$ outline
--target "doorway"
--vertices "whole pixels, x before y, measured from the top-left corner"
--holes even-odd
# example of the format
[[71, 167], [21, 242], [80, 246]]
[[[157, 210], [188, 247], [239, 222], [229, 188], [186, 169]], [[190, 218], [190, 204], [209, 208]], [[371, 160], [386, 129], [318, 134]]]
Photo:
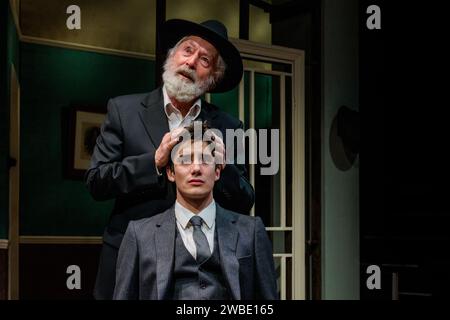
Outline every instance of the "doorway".
[[[246, 162], [250, 180], [255, 190], [255, 204], [251, 211], [251, 215], [261, 216], [273, 245], [273, 253], [277, 275], [277, 283], [280, 300], [306, 299], [306, 287], [305, 236], [306, 232], [305, 211], [306, 190], [305, 185], [305, 124], [304, 91], [304, 51], [276, 46], [269, 46], [244, 40], [232, 40], [240, 52], [244, 62], [244, 76], [239, 86], [227, 94], [212, 94], [205, 99], [222, 106], [227, 112], [242, 120], [246, 134], [253, 128], [256, 136], [253, 140], [247, 135]], [[266, 154], [271, 161], [261, 161], [261, 145], [262, 141], [268, 141]], [[257, 164], [249, 164], [248, 159], [251, 154], [259, 155]], [[278, 157], [273, 152], [278, 152]]]

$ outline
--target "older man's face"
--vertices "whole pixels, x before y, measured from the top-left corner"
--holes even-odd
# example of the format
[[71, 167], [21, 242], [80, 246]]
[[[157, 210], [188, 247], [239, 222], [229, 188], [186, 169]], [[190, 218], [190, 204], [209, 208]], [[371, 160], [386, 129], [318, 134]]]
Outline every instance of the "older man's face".
[[163, 79], [168, 93], [172, 97], [181, 102], [189, 102], [199, 97], [209, 90], [214, 84], [214, 79], [215, 65], [218, 58], [218, 52], [210, 43], [199, 37], [195, 36], [190, 36], [178, 46], [172, 55], [168, 57], [164, 67]]
[[[214, 68], [218, 53], [214, 46], [207, 41], [197, 36], [189, 36], [176, 50], [173, 57], [173, 60], [175, 67], [186, 66], [195, 71], [198, 81], [204, 81], [214, 72]], [[177, 74], [186, 81], [194, 82], [194, 79], [188, 74], [182, 71]]]

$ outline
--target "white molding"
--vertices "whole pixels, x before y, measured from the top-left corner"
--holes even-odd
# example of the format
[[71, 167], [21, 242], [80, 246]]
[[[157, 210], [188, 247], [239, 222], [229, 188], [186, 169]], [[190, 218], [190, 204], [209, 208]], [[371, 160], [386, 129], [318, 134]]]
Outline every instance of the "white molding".
[[98, 244], [102, 244], [102, 236], [20, 236], [19, 240], [20, 244], [75, 244], [92, 244], [96, 245]]
[[306, 150], [305, 139], [305, 86], [304, 80], [305, 72], [304, 61], [305, 55], [302, 51], [294, 60], [293, 71], [294, 76], [292, 80], [293, 82], [292, 120], [291, 127], [293, 131], [292, 142], [293, 147], [292, 154], [293, 159], [292, 164], [292, 173], [294, 178], [292, 180], [292, 196], [292, 204], [293, 226], [296, 226], [298, 232], [293, 232], [293, 236], [292, 240], [294, 256], [292, 262], [292, 270], [301, 270], [301, 272], [293, 272], [293, 290], [292, 295], [293, 299], [306, 299], [306, 269], [305, 248], [306, 244], [305, 235], [306, 227], [305, 208], [306, 194], [305, 196], [306, 184], [306, 176], [305, 172], [306, 164], [305, 154]]
[[260, 57], [266, 61], [277, 61], [285, 63], [291, 63], [295, 60], [300, 56], [304, 55], [304, 51], [296, 49], [288, 48], [280, 46], [263, 44], [246, 40], [235, 39], [231, 38], [230, 40], [239, 50], [242, 56]]
[[292, 76], [292, 73], [288, 72], [279, 71], [267, 70], [260, 68], [249, 67], [245, 67], [244, 70], [247, 71], [252, 71], [259, 74], [264, 74], [280, 76]]
[[[249, 128], [255, 128], [255, 75], [254, 71], [249, 71], [250, 78], [249, 81], [250, 88], [249, 89]], [[249, 172], [250, 182], [254, 189], [254, 192], [256, 192], [255, 179], [255, 164], [249, 164]], [[256, 150], [254, 149], [258, 146], [251, 144], [249, 146], [249, 155], [253, 155], [256, 154]], [[254, 204], [250, 211], [250, 216], [255, 216], [255, 208], [256, 204]]]
[[288, 227], [284, 226], [286, 227], [266, 227], [266, 230], [269, 231], [293, 231], [293, 228], [292, 227]]
[[4, 250], [8, 249], [9, 241], [6, 239], [0, 239], [0, 249], [6, 249]]
[[292, 258], [293, 256], [293, 254], [291, 253], [274, 253], [273, 256], [275, 258], [283, 258], [281, 257]]
[[[286, 227], [286, 163], [286, 115], [285, 82], [285, 76], [281, 74], [280, 79], [280, 109], [279, 138], [280, 148], [279, 163], [280, 185], [280, 221], [281, 227]], [[292, 132], [288, 133], [292, 135]]]
[[146, 54], [138, 52], [128, 51], [95, 46], [63, 41], [48, 39], [44, 38], [21, 35], [20, 40], [23, 42], [44, 45], [78, 50], [99, 53], [120, 56], [142, 59], [147, 60], [155, 60], [155, 55], [151, 54]]
[[285, 256], [281, 256], [280, 261], [281, 272], [280, 276], [281, 280], [280, 289], [281, 295], [280, 299], [282, 300], [286, 300], [286, 258]]
[[[304, 100], [305, 96], [304, 79], [305, 68], [304, 66], [305, 52], [301, 50], [257, 43], [245, 40], [230, 39], [233, 44], [237, 47], [243, 58], [247, 58], [264, 61], [280, 62], [292, 65], [292, 114], [291, 118], [292, 138], [292, 195], [292, 251], [292, 299], [306, 299], [306, 267], [305, 248], [306, 244], [305, 239], [306, 224], [305, 215], [305, 139], [305, 109]], [[252, 98], [254, 94], [253, 81], [255, 70], [250, 70], [250, 122], [252, 119]], [[274, 227], [266, 229], [269, 231], [287, 231], [286, 227]], [[287, 257], [284, 255], [274, 254], [274, 257]], [[250, 178], [254, 175], [250, 165]], [[254, 180], [250, 181], [254, 186]], [[251, 123], [249, 127], [254, 127]]]

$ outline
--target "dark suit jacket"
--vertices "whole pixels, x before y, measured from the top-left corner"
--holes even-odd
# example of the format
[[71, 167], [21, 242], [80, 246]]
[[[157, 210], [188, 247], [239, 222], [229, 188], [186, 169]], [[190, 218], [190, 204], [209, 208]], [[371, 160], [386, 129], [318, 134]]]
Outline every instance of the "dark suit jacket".
[[[85, 181], [90, 192], [96, 200], [116, 199], [109, 224], [105, 231], [103, 239], [109, 247], [102, 250], [95, 292], [96, 299], [112, 299], [115, 275], [115, 263], [117, 252], [129, 221], [152, 216], [172, 206], [175, 200], [175, 188], [167, 179], [165, 173], [161, 176], [156, 173], [154, 154], [165, 133], [169, 132], [168, 121], [164, 111], [162, 89], [160, 88], [149, 93], [121, 96], [110, 100], [108, 104], [108, 112], [91, 159], [91, 165], [85, 176]], [[242, 213], [248, 213], [254, 202], [254, 191], [247, 179], [244, 165], [234, 165], [228, 164], [225, 168], [214, 188], [214, 196], [217, 202], [225, 208]], [[213, 105], [202, 100], [202, 108], [198, 119], [207, 120], [210, 127], [221, 130], [224, 138], [226, 128], [236, 129], [242, 127], [242, 122], [221, 111]]]
[[[170, 295], [173, 275], [176, 225], [174, 206], [164, 212], [153, 217], [130, 222], [119, 251], [114, 299], [152, 299], [156, 300], [171, 299]], [[240, 214], [224, 209], [217, 205], [216, 218], [217, 237], [222, 271], [232, 297], [236, 300], [263, 299], [277, 299], [276, 284], [276, 277], [272, 252], [272, 247], [261, 219]]]

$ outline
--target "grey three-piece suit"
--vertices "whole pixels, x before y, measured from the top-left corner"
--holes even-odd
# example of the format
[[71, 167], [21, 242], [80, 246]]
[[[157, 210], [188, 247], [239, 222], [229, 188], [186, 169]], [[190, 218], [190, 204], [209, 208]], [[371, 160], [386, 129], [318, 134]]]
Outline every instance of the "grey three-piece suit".
[[[173, 206], [164, 212], [152, 217], [130, 222], [122, 242], [119, 252], [116, 274], [116, 284], [114, 292], [114, 299], [152, 299], [156, 300], [171, 299], [178, 299], [183, 292], [178, 290], [177, 271], [186, 273], [189, 269], [180, 264], [180, 255], [179, 240], [174, 209]], [[237, 300], [242, 299], [277, 299], [276, 278], [272, 253], [272, 247], [261, 219], [240, 214], [222, 208], [216, 204], [216, 233], [214, 250], [213, 255], [220, 265], [218, 274], [223, 281], [213, 281], [213, 285], [221, 282], [227, 293], [218, 295], [218, 299], [224, 298]], [[190, 299], [205, 298], [200, 293], [195, 295], [189, 294], [184, 297]], [[198, 286], [200, 292], [207, 287]], [[201, 275], [194, 274], [194, 279], [198, 279]], [[194, 292], [191, 285], [190, 292]]]

